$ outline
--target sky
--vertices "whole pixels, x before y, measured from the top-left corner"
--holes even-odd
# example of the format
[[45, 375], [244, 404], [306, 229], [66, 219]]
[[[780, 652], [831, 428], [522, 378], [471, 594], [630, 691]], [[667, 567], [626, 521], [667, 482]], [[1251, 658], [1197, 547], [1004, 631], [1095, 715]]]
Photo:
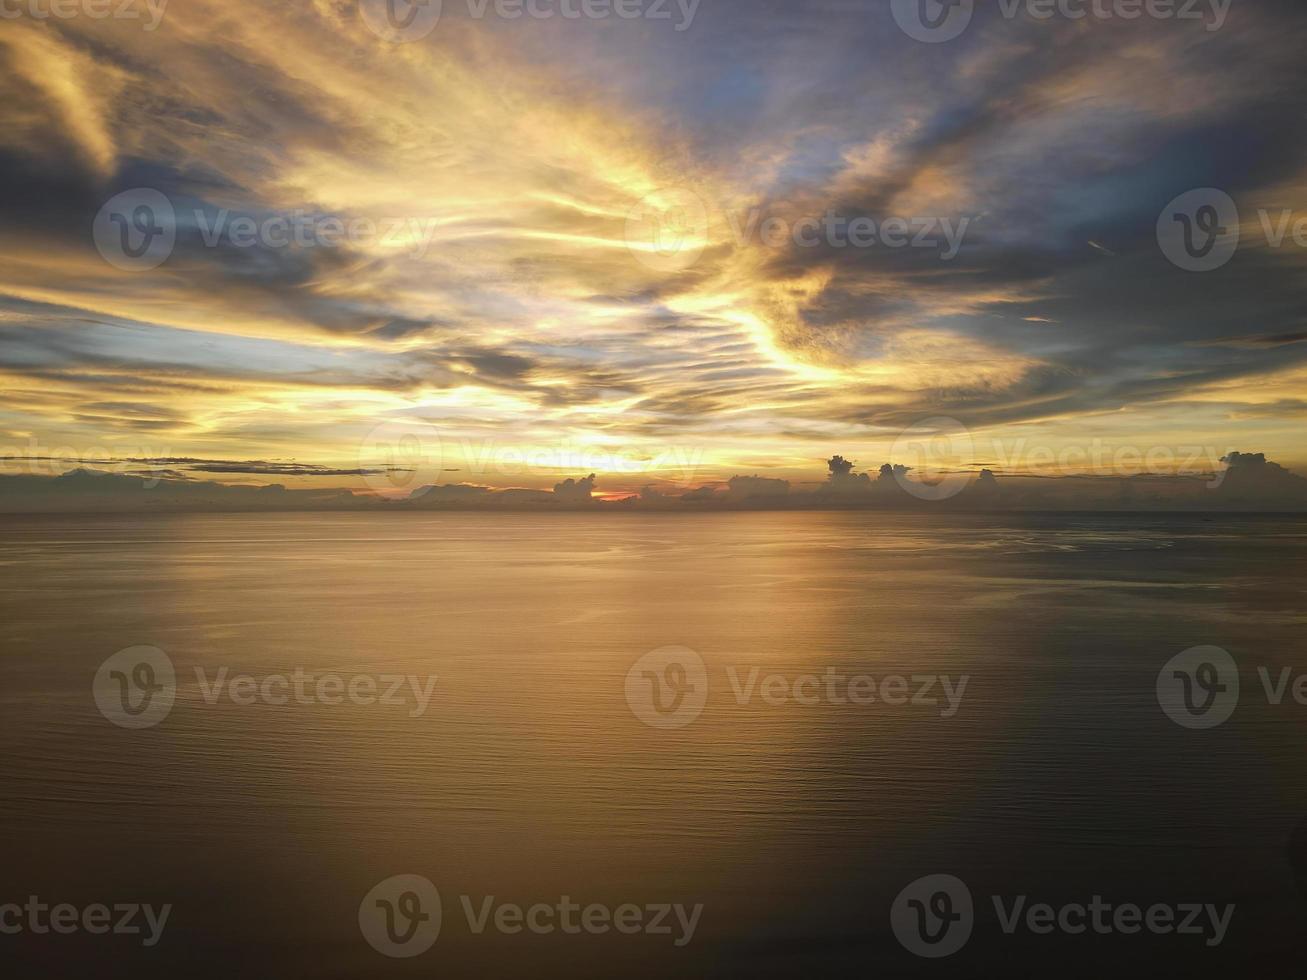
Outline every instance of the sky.
[[820, 487], [834, 453], [873, 473], [884, 463], [1026, 476], [1211, 473], [1230, 452], [1255, 453], [1307, 473], [1301, 430], [1307, 414], [1307, 99], [1302, 54], [1307, 6], [1273, 0], [1183, 0], [1133, 18], [1130, 0], [990, 1], [949, 14], [958, 36], [922, 38], [913, 0], [534, 0], [452, 0], [420, 6], [382, 0], [68, 0], [61, 17], [43, 0], [5, 0], [0, 23], [0, 447], [8, 473], [60, 473], [80, 461], [167, 460], [170, 477], [400, 495], [427, 483], [544, 489], [597, 472], [599, 491], [681, 493], [748, 474]]

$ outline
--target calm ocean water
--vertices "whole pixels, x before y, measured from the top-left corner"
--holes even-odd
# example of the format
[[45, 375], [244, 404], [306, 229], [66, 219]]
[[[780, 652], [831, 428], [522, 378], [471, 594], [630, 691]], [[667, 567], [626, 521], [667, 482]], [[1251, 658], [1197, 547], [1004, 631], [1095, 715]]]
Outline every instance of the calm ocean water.
[[[1307, 816], [1307, 706], [1268, 698], [1259, 679], [1307, 671], [1307, 520], [1296, 518], [794, 514], [709, 515], [288, 515], [3, 520], [0, 544], [0, 724], [6, 752], [0, 784], [0, 902], [171, 904], [160, 942], [113, 934], [0, 936], [13, 976], [828, 976], [1123, 975], [1242, 975], [1300, 959], [1307, 908], [1286, 841]], [[1004, 932], [991, 896], [1040, 902], [1205, 903], [1236, 908], [1219, 946], [1197, 935]], [[670, 914], [671, 933], [476, 930], [463, 904], [478, 912], [489, 903], [618, 906], [703, 905], [691, 937]], [[972, 939], [947, 960], [914, 957], [891, 931], [890, 908], [906, 885], [931, 873], [957, 876], [976, 899]], [[1227, 649], [1239, 666], [1239, 704], [1226, 723], [1200, 731], [1175, 724], [1158, 705], [1158, 671], [1179, 652], [1206, 645]], [[429, 878], [441, 895], [440, 938], [407, 960], [379, 954], [360, 929], [360, 905], [376, 884], [398, 874]], [[98, 668], [118, 650], [156, 646], [176, 669], [175, 701], [151, 727], [123, 728], [91, 696]], [[646, 654], [671, 645], [698, 652], [707, 698], [680, 713], [650, 712], [629, 691], [668, 696], [683, 674], [630, 669]], [[277, 697], [268, 678], [310, 677], [416, 678], [392, 697]], [[254, 690], [213, 686], [249, 674]], [[865, 704], [841, 678], [860, 677]]]

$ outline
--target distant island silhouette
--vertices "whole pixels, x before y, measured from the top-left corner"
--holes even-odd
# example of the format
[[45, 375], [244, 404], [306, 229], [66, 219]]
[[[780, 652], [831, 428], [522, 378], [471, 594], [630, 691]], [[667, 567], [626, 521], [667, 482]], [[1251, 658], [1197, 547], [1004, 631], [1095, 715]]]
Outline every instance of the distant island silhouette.
[[[594, 474], [562, 480], [549, 490], [467, 484], [425, 485], [391, 496], [343, 488], [289, 489], [281, 484], [250, 486], [195, 478], [177, 468], [178, 460], [133, 460], [121, 472], [78, 466], [56, 476], [26, 473], [0, 475], [0, 514], [81, 513], [357, 511], [388, 513], [456, 511], [620, 513], [625, 512], [699, 513], [816, 510], [1020, 511], [1307, 512], [1307, 480], [1258, 454], [1235, 452], [1222, 459], [1223, 470], [1202, 475], [1064, 476], [999, 475], [987, 468], [946, 473], [931, 480], [917, 480], [910, 467], [886, 463], [873, 476], [839, 454], [828, 460], [826, 480], [796, 489], [789, 481], [746, 474], [672, 494], [648, 487], [637, 493], [600, 496], [602, 477]], [[250, 467], [277, 468], [278, 464], [190, 460], [204, 471], [248, 472]], [[358, 475], [358, 470], [336, 470], [304, 464], [287, 464], [294, 475]], [[0, 461], [12, 465], [25, 460], [11, 457]]]

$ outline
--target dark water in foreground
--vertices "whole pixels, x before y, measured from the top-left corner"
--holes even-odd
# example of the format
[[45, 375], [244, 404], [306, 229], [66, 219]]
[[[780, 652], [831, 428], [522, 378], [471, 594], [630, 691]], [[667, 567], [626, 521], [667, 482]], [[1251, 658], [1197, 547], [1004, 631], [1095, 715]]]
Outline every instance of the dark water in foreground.
[[[24, 912], [2, 912], [0, 954], [10, 976], [506, 977], [727, 976], [1206, 976], [1280, 974], [1304, 961], [1307, 907], [1286, 842], [1307, 816], [1307, 705], [1269, 703], [1258, 672], [1307, 671], [1307, 520], [1135, 516], [959, 517], [806, 513], [711, 516], [297, 515], [5, 520], [0, 525], [0, 903], [172, 905], [157, 945], [131, 934], [34, 933]], [[1004, 931], [991, 896], [1015, 902], [1235, 906], [1218, 946], [1206, 934]], [[976, 905], [971, 940], [947, 959], [915, 957], [891, 931], [890, 907], [909, 882], [937, 873], [964, 881]], [[1174, 655], [1203, 644], [1227, 649], [1239, 666], [1239, 704], [1226, 723], [1200, 731], [1172, 722], [1157, 703], [1157, 674]], [[360, 926], [360, 905], [375, 885], [397, 874], [427, 877], [441, 895], [440, 937], [423, 954], [400, 960], [375, 951]], [[123, 728], [96, 706], [91, 683], [110, 654], [144, 644], [162, 649], [176, 669], [175, 703], [152, 728]], [[708, 687], [701, 713], [678, 729], [647, 725], [686, 717], [650, 709], [653, 682], [632, 665], [669, 644], [698, 651]], [[538, 933], [469, 925], [489, 895], [501, 903], [618, 907], [633, 933], [545, 930], [561, 913], [537, 912]], [[669, 934], [642, 931], [661, 905], [702, 906], [691, 937], [669, 912]], [[366, 702], [369, 677], [385, 690], [389, 674], [419, 679], [385, 704]], [[357, 689], [316, 696], [315, 679], [332, 673]], [[301, 704], [272, 679], [308, 676]], [[253, 686], [213, 691], [222, 667]], [[654, 661], [651, 674], [664, 686], [683, 676]], [[951, 712], [942, 677], [961, 695]]]

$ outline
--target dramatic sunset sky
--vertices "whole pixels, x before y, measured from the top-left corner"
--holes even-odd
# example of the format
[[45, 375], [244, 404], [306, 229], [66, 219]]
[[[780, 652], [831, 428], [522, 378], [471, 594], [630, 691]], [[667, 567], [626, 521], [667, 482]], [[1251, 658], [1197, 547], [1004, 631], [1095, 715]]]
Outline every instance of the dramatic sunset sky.
[[[174, 457], [230, 462], [227, 481], [267, 482], [256, 460], [318, 465], [330, 484], [355, 487], [379, 425], [420, 426], [438, 436], [447, 481], [537, 487], [597, 469], [608, 489], [694, 486], [740, 473], [818, 480], [831, 453], [878, 466], [907, 426], [937, 415], [960, 420], [979, 443], [975, 463], [1020, 470], [1018, 447], [1107, 444], [1261, 452], [1301, 472], [1307, 400], [1307, 249], [1267, 244], [1257, 210], [1307, 209], [1307, 109], [1300, 2], [1234, 0], [1219, 30], [1208, 20], [1007, 19], [986, 2], [961, 38], [932, 45], [905, 36], [884, 0], [701, 0], [689, 24], [675, 2], [667, 19], [473, 18], [466, 0], [445, 0], [439, 24], [423, 39], [395, 44], [371, 30], [352, 0], [171, 0], [155, 31], [135, 20], [5, 18], [0, 34], [0, 454]], [[790, 221], [827, 215], [970, 221], [960, 249], [806, 247], [749, 233], [750, 214]], [[1176, 195], [1207, 186], [1228, 192], [1241, 209], [1241, 247], [1224, 268], [1197, 274], [1172, 266], [1157, 245], [1157, 219]], [[176, 250], [154, 270], [124, 271], [103, 259], [91, 234], [97, 212], [117, 193], [157, 189], [177, 208]], [[285, 247], [205, 241], [204, 227], [226, 216], [368, 219], [402, 233]], [[668, 257], [645, 239], [641, 217], [670, 208], [686, 248]]]

